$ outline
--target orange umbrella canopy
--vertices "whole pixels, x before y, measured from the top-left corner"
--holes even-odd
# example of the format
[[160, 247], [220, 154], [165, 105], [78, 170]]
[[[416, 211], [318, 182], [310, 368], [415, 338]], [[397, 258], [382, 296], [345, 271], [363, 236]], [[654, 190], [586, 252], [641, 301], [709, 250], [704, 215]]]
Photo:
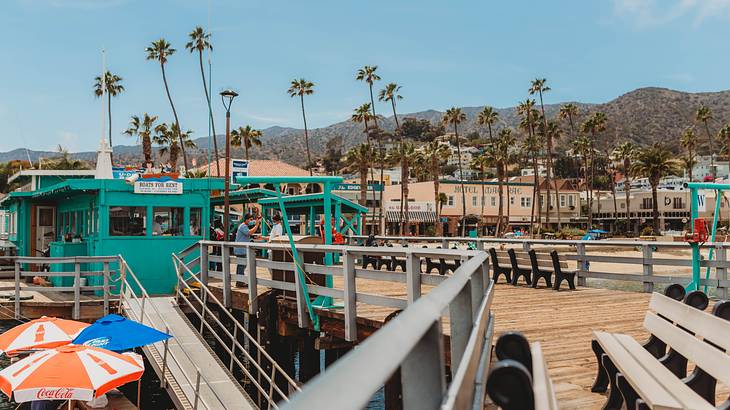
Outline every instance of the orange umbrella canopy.
[[67, 345], [37, 352], [0, 371], [0, 390], [18, 403], [36, 400], [76, 400], [89, 401], [116, 387], [139, 379], [144, 371], [144, 365], [133, 357], [94, 347], [79, 345]]
[[0, 336], [0, 353], [4, 353], [9, 355], [20, 351], [34, 349], [51, 348], [68, 344], [84, 329], [90, 324], [75, 321], [45, 316], [19, 325], [7, 331]]

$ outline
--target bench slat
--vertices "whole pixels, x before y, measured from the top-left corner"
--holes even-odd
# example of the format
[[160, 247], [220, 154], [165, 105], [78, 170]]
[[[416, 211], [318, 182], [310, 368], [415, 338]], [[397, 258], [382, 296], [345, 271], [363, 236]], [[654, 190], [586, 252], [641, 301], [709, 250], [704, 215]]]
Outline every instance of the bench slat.
[[726, 385], [730, 385], [730, 356], [728, 356], [722, 351], [698, 339], [694, 336], [655, 314], [654, 312], [647, 312], [644, 322], [644, 327], [651, 333], [666, 343], [683, 356], [700, 367], [719, 381]]
[[710, 341], [727, 350], [730, 350], [730, 322], [718, 317], [702, 311], [658, 293], [654, 293], [651, 298], [649, 307], [652, 310], [705, 339]]
[[531, 344], [531, 350], [533, 369], [533, 389], [535, 401], [535, 410], [557, 410], [558, 406], [553, 385], [548, 373], [548, 370], [539, 341]]
[[634, 339], [630, 336], [622, 334], [615, 334], [614, 336], [635, 360], [661, 384], [665, 387], [668, 392], [686, 408], [697, 409], [715, 409], [712, 406], [679, 379], [650, 353]]
[[682, 409], [682, 404], [675, 399], [663, 386], [659, 384], [649, 372], [636, 361], [615, 337], [615, 335], [606, 332], [594, 331], [594, 336], [611, 359], [616, 367], [624, 376], [642, 398], [651, 408]]

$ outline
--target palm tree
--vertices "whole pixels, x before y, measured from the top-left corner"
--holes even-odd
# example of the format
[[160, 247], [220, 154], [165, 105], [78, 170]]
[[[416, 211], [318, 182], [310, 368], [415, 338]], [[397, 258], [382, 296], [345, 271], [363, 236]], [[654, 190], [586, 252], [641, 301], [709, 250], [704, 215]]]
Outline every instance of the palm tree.
[[679, 165], [672, 152], [659, 144], [655, 144], [638, 151], [631, 169], [633, 174], [639, 176], [647, 177], [651, 186], [652, 194], [653, 229], [656, 234], [660, 231], [658, 205], [657, 187], [661, 178], [678, 173], [680, 169]]
[[[588, 160], [590, 149], [591, 143], [588, 137], [584, 135], [580, 135], [571, 142], [571, 149], [574, 155], [578, 157], [582, 158], [581, 165], [583, 172], [583, 184], [587, 201], [589, 200], [588, 179]], [[579, 215], [580, 213], [580, 207], [579, 209]], [[590, 215], [590, 208], [589, 213]]]
[[154, 128], [154, 124], [158, 117], [156, 116], [151, 116], [147, 113], [144, 113], [142, 118], [136, 115], [132, 116], [128, 128], [123, 132], [130, 136], [137, 135], [140, 140], [141, 138], [144, 160], [144, 168], [148, 168], [152, 162], [152, 132]]
[[215, 128], [214, 117], [212, 113], [212, 108], [207, 86], [203, 63], [203, 53], [206, 49], [212, 51], [212, 45], [210, 41], [211, 34], [205, 32], [203, 28], [197, 25], [188, 35], [190, 40], [185, 46], [191, 53], [198, 52], [199, 60], [199, 64], [204, 91], [208, 108], [208, 112], [213, 135], [214, 153], [216, 165], [217, 175], [221, 175], [219, 160], [219, 155], [217, 145], [217, 140]]
[[697, 122], [703, 122], [706, 133], [708, 142], [709, 152], [711, 159], [711, 164], [710, 168], [713, 181], [713, 183], [716, 176], [716, 171], [715, 167], [714, 160], [715, 155], [713, 145], [713, 138], [708, 125], [709, 121], [713, 118], [711, 109], [707, 106], [701, 105], [696, 112], [695, 118]]
[[165, 64], [167, 63], [168, 58], [177, 51], [163, 38], [158, 40], [153, 42], [145, 50], [147, 54], [146, 59], [158, 61], [160, 65], [163, 81], [168, 99], [175, 119], [175, 129], [178, 133], [178, 141], [183, 157], [184, 164], [186, 171], [188, 168], [188, 164], [187, 157], [179, 120], [174, 103], [173, 103], [166, 78]]
[[622, 162], [624, 175], [625, 207], [626, 205], [626, 218], [629, 229], [633, 230], [633, 226], [631, 222], [630, 211], [630, 201], [631, 179], [630, 180], [632, 160], [636, 153], [637, 148], [631, 141], [625, 141], [615, 148], [612, 153], [613, 160]]
[[697, 136], [693, 128], [689, 126], [683, 133], [680, 139], [681, 146], [687, 150], [687, 155], [684, 162], [688, 173], [688, 176], [690, 183], [693, 179], [693, 168], [696, 162], [695, 159], [696, 154]]
[[493, 108], [489, 106], [485, 106], [479, 113], [477, 116], [477, 124], [481, 126], [488, 126], [489, 136], [490, 142], [494, 142], [492, 126], [498, 121], [499, 115], [497, 111]]
[[484, 153], [473, 156], [469, 166], [473, 169], [477, 169], [479, 172], [481, 180], [481, 203], [479, 223], [477, 231], [480, 232], [484, 217], [485, 199], [486, 170], [486, 169], [495, 163], [493, 160], [495, 156], [487, 152], [494, 148], [491, 144]]
[[[562, 135], [562, 131], [557, 122], [551, 120], [550, 121], [543, 123], [547, 125], [547, 130], [544, 129], [545, 125], [541, 125], [542, 136], [547, 140], [548, 153], [552, 151], [552, 141], [559, 140]], [[560, 219], [560, 197], [558, 184], [556, 179], [553, 179], [553, 181], [555, 192], [555, 196], [557, 224], [559, 230], [563, 228]], [[546, 223], [549, 223], [549, 207], [551, 200], [548, 200], [548, 208], [546, 211]], [[547, 191], [547, 195], [550, 199], [550, 187], [548, 179], [546, 177]], [[550, 154], [548, 154], [548, 169], [552, 169], [552, 162]]]
[[590, 178], [588, 182], [589, 195], [588, 200], [588, 210], [589, 208], [588, 220], [589, 230], [592, 226], [592, 214], [593, 194], [593, 190], [595, 175], [595, 148], [594, 148], [597, 135], [606, 130], [607, 124], [607, 118], [605, 114], [601, 112], [596, 112], [582, 124], [582, 132], [590, 134], [590, 145], [588, 154], [590, 158]]
[[509, 224], [509, 185], [507, 188], [508, 193], [507, 210], [507, 220], [504, 224], [504, 184], [506, 180], [507, 172], [507, 166], [511, 160], [511, 156], [510, 152], [516, 141], [511, 129], [507, 128], [503, 128], [499, 133], [495, 146], [494, 153], [497, 166], [497, 172], [499, 192], [498, 217], [496, 236], [500, 236], [503, 230], [508, 228]]
[[[392, 109], [394, 118], [396, 125], [396, 132], [400, 131], [400, 127], [396, 111], [396, 100], [401, 100], [403, 97], [397, 93], [400, 91], [401, 87], [395, 83], [388, 83], [386, 87], [379, 92], [379, 101], [390, 102]], [[402, 135], [401, 140], [402, 142]]]
[[436, 232], [437, 236], [443, 236], [443, 226], [440, 221], [439, 190], [439, 186], [441, 174], [441, 166], [444, 161], [446, 161], [451, 154], [449, 147], [445, 144], [441, 144], [437, 141], [432, 141], [424, 146], [423, 153], [423, 162], [428, 165], [434, 184], [434, 203], [436, 211]]
[[357, 170], [360, 176], [360, 197], [359, 201], [360, 205], [366, 206], [367, 202], [367, 176], [368, 170], [371, 166], [371, 162], [375, 152], [369, 143], [362, 143], [350, 149], [346, 154], [344, 160], [350, 170]]
[[726, 155], [730, 155], [730, 124], [726, 124], [718, 131], [717, 135], [717, 139], [723, 146], [723, 150]]
[[419, 159], [418, 155], [413, 144], [409, 142], [404, 142], [391, 149], [388, 154], [389, 162], [397, 163], [401, 163], [401, 186], [403, 198], [401, 204], [404, 216], [403, 221], [400, 226], [400, 235], [410, 234], [409, 206], [408, 204], [409, 194], [409, 186], [410, 170], [411, 164], [417, 163]]
[[[367, 144], [372, 147], [370, 135], [369, 122], [375, 118], [371, 113], [371, 103], [365, 103], [360, 106], [356, 108], [351, 116], [351, 120], [356, 123], [364, 123], [364, 130], [366, 137]], [[374, 173], [372, 165], [369, 170], [370, 172], [370, 180], [374, 182]], [[376, 224], [376, 216], [373, 211], [372, 220], [372, 225], [375, 226]], [[382, 196], [382, 189], [381, 194]]]
[[312, 164], [309, 144], [308, 133], [304, 103], [304, 96], [313, 94], [315, 84], [304, 79], [303, 78], [291, 80], [290, 87], [287, 92], [293, 98], [299, 95], [301, 103], [301, 108], [303, 117], [305, 136], [305, 141], [307, 157], [307, 168], [312, 176]]
[[540, 203], [539, 181], [539, 172], [537, 158], [542, 148], [542, 142], [537, 134], [535, 133], [527, 136], [522, 145], [522, 151], [532, 163], [535, 183], [534, 186], [531, 207], [531, 217], [530, 226], [531, 234], [534, 238], [536, 232], [535, 217], [536, 209], [538, 210], [537, 229], [539, 231], [540, 220], [539, 213]]
[[107, 97], [107, 105], [108, 123], [109, 129], [108, 133], [110, 150], [112, 150], [112, 161], [113, 159], [112, 125], [112, 117], [111, 102], [112, 98], [122, 93], [125, 89], [121, 83], [123, 80], [120, 76], [113, 74], [109, 71], [105, 71], [103, 80], [101, 76], [95, 77], [94, 91], [95, 97], [102, 97], [106, 91]]
[[240, 147], [243, 146], [245, 150], [245, 155], [247, 162], [249, 159], [249, 149], [255, 146], [260, 147], [262, 144], [261, 138], [263, 134], [262, 131], [255, 129], [249, 125], [244, 126], [246, 127], [240, 127], [231, 131], [231, 145]]
[[177, 168], [178, 155], [181, 151], [181, 146], [178, 141], [182, 141], [182, 148], [194, 148], [196, 145], [190, 138], [192, 131], [181, 132], [177, 128], [176, 124], [169, 125], [165, 123], [161, 123], [154, 128], [155, 134], [152, 138], [153, 142], [161, 147], [159, 151], [161, 155], [167, 154], [170, 165], [173, 170]]
[[[535, 142], [535, 120], [540, 114], [534, 109], [535, 101], [527, 98], [525, 101], [519, 103], [517, 107], [517, 114], [523, 116], [519, 126], [528, 133], [528, 139], [530, 143]], [[532, 207], [534, 212], [536, 198], [541, 198], [541, 189], [539, 181], [539, 174], [536, 161], [533, 164], [534, 171], [533, 184], [533, 202]], [[542, 222], [541, 217], [541, 207], [538, 203], [537, 210], [537, 220], [538, 230], [539, 230]], [[540, 150], [535, 151], [535, 156], [538, 155]], [[534, 219], [535, 215], [532, 211], [532, 218]], [[533, 226], [531, 220], [531, 227]]]
[[579, 116], [579, 110], [578, 106], [572, 103], [568, 103], [561, 106], [559, 112], [559, 118], [565, 120], [567, 119], [570, 127], [571, 133], [570, 138], [575, 139], [574, 120]]
[[[366, 65], [357, 71], [356, 76], [356, 80], [365, 82], [368, 84], [371, 103], [369, 104], [372, 111], [372, 118], [374, 122], [376, 131], [379, 128], [377, 115], [375, 109], [373, 87], [375, 81], [379, 81], [381, 78], [376, 74], [377, 66], [370, 66]], [[384, 151], [384, 147], [382, 141], [382, 136], [379, 132], [378, 137], [378, 152], [380, 171], [380, 183], [382, 184], [384, 180], [384, 161], [386, 156]], [[383, 189], [381, 189], [379, 195], [379, 201], [378, 220], [382, 220], [383, 214]]]
[[83, 161], [76, 159], [72, 157], [68, 150], [59, 144], [57, 147], [57, 151], [59, 156], [54, 158], [48, 163], [44, 164], [46, 168], [52, 169], [63, 170], [75, 170], [88, 169], [89, 167], [87, 163]]
[[462, 201], [461, 235], [461, 236], [465, 236], [466, 228], [465, 224], [466, 210], [466, 205], [462, 162], [461, 151], [461, 144], [458, 133], [458, 125], [466, 121], [466, 116], [460, 108], [453, 107], [448, 109], [442, 117], [442, 121], [446, 126], [451, 125], [453, 126], [455, 142], [457, 146], [458, 164]]
[[[553, 133], [549, 132], [549, 127], [547, 119], [545, 115], [543, 97], [543, 93], [550, 91], [550, 87], [546, 85], [547, 80], [544, 78], [533, 80], [528, 91], [530, 95], [538, 94], [539, 96], [542, 121], [543, 135], [545, 139], [547, 152], [546, 171], [545, 184], [546, 182], [546, 225], [550, 226], [550, 206], [552, 198], [551, 195], [551, 188], [550, 184], [551, 180], [552, 168]], [[558, 229], [561, 228], [559, 212], [559, 197], [556, 192], [556, 202], [558, 202], [558, 206], [555, 207], [558, 214]], [[557, 192], [557, 183], [555, 183], [555, 189]], [[558, 129], [556, 123], [554, 129]]]

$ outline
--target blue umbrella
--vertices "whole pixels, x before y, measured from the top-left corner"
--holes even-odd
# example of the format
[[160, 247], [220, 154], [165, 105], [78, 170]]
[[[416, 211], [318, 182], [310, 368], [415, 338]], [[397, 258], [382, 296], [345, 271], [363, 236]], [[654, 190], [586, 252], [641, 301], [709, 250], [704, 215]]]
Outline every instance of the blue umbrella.
[[82, 344], [106, 349], [119, 352], [165, 340], [173, 336], [137, 322], [115, 314], [110, 314], [99, 319], [90, 326], [86, 328], [74, 339], [72, 343], [77, 344]]

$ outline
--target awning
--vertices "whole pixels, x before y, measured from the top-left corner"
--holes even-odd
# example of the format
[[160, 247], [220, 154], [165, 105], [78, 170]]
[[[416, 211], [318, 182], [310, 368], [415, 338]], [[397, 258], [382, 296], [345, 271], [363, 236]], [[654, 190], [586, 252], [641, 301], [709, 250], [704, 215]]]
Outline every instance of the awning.
[[[432, 211], [411, 211], [409, 210], [408, 214], [410, 223], [411, 222], [436, 223], [436, 213]], [[399, 211], [386, 211], [386, 222], [399, 222]], [[404, 216], [403, 221], [405, 218], [405, 211]]]

